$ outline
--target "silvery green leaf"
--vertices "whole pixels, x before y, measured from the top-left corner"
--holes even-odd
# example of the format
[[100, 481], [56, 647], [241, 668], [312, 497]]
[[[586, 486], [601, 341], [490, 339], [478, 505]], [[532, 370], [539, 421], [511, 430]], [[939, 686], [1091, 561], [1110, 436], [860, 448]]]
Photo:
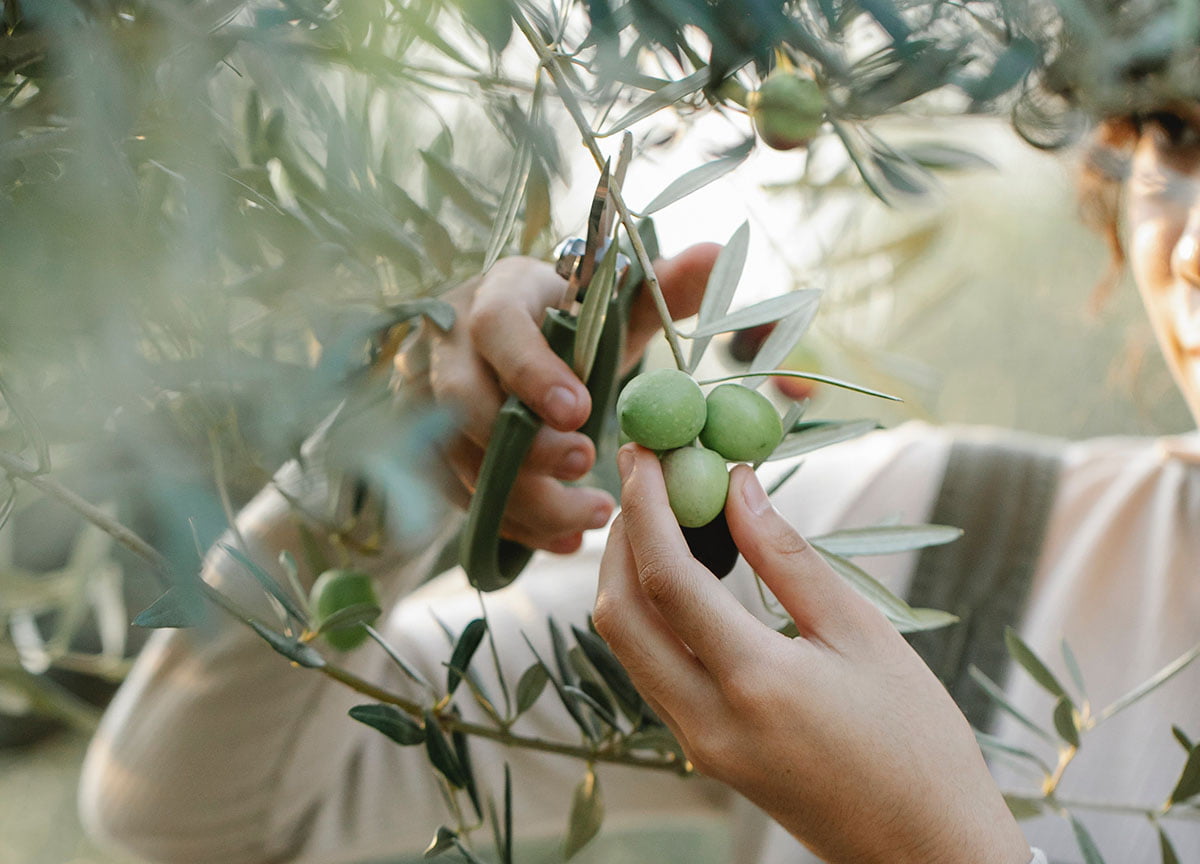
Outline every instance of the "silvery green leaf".
[[1042, 799], [1007, 794], [1004, 795], [1005, 803], [1015, 819], [1019, 821], [1036, 817], [1043, 812], [1044, 804]]
[[379, 703], [354, 706], [348, 712], [350, 717], [379, 731], [397, 743], [406, 746], [423, 743], [425, 739], [425, 730], [421, 725], [393, 705]]
[[1161, 864], [1180, 864], [1180, 860], [1171, 841], [1160, 824], [1158, 829], [1161, 857]]
[[1106, 720], [1143, 697], [1164, 683], [1186, 667], [1200, 655], [1200, 643], [1160, 670], [1149, 679], [1137, 686], [1100, 712], [1096, 720], [1097, 724]]
[[947, 171], [987, 169], [995, 169], [995, 163], [975, 151], [940, 142], [931, 141], [905, 145], [902, 152], [905, 156], [925, 168]]
[[637, 122], [666, 107], [673, 105], [683, 98], [701, 90], [709, 81], [711, 71], [705, 66], [682, 79], [665, 83], [640, 103], [621, 116], [606, 129], [596, 135], [600, 138], [607, 137], [622, 131]]
[[[580, 710], [579, 701], [564, 689], [564, 684], [573, 685], [577, 682], [574, 673], [570, 668], [565, 647], [555, 646], [556, 661], [561, 671], [565, 669], [563, 682], [551, 674], [548, 666], [528, 638], [524, 637], [527, 645], [547, 674], [548, 679], [558, 695], [561, 702], [583, 734], [594, 742], [599, 740], [598, 731], [590, 717]], [[557, 639], [561, 642], [561, 633], [551, 620], [551, 628], [552, 638], [557, 633]]]
[[626, 672], [608, 646], [599, 636], [586, 630], [573, 626], [572, 631], [581, 649], [614, 696], [623, 714], [632, 722], [637, 723], [643, 713], [643, 701]]
[[822, 424], [821, 426], [787, 434], [766, 461], [775, 461], [793, 457], [866, 434], [879, 428], [878, 422], [872, 420], [859, 420]]
[[394, 304], [388, 307], [388, 314], [393, 323], [399, 323], [422, 315], [443, 331], [449, 331], [455, 323], [456, 314], [453, 306], [446, 302], [432, 298], [419, 298]]
[[606, 707], [594, 696], [583, 689], [584, 685], [591, 683], [583, 680], [580, 686], [564, 685], [564, 691], [573, 697], [583, 702], [611, 727], [615, 729], [620, 727], [610, 707]]
[[810, 538], [813, 543], [830, 552], [847, 557], [892, 554], [946, 544], [957, 540], [963, 533], [961, 529], [949, 526], [931, 525], [914, 525], [880, 526], [858, 529], [847, 529], [816, 537]]
[[482, 226], [491, 229], [492, 217], [487, 206], [467, 187], [460, 176], [460, 171], [452, 166], [445, 158], [431, 150], [420, 150], [419, 152], [428, 170], [427, 179], [461, 211]]
[[716, 159], [692, 169], [674, 180], [642, 209], [641, 215], [648, 216], [682, 199], [731, 172], [744, 162], [751, 151], [753, 143], [752, 139], [732, 154]]
[[537, 662], [528, 668], [521, 676], [517, 686], [516, 704], [517, 715], [522, 714], [530, 708], [540, 696], [549, 680], [548, 674], [541, 663]]
[[818, 374], [784, 369], [766, 369], [743, 373], [738, 373], [705, 380], [699, 382], [702, 386], [726, 381], [741, 380], [749, 387], [751, 381], [756, 382], [754, 386], [759, 386], [766, 377], [792, 377], [814, 381], [876, 397], [898, 402], [903, 400], [893, 395], [831, 377]]
[[1065, 639], [1061, 640], [1061, 652], [1069, 674], [1075, 686], [1086, 703], [1087, 697], [1087, 692], [1082, 672], [1074, 653]]
[[514, 227], [531, 168], [533, 151], [530, 139], [522, 138], [519, 143], [515, 155], [511, 174], [500, 201], [498, 212], [492, 227], [492, 233], [485, 254], [481, 272], [486, 274], [501, 254]]
[[1168, 806], [1185, 801], [1200, 793], [1200, 747], [1193, 747], [1187, 759], [1175, 786], [1168, 799]]
[[1002, 710], [1007, 713], [1028, 729], [1049, 743], [1057, 745], [1054, 737], [1035, 723], [1010, 702], [1001, 688], [976, 666], [972, 664], [968, 670], [971, 677], [981, 688], [988, 697]]
[[999, 752], [1008, 754], [1031, 763], [1039, 768], [1045, 776], [1049, 776], [1053, 773], [1051, 769], [1042, 758], [1027, 750], [1009, 744], [997, 737], [977, 730], [973, 730], [976, 738], [982, 750], [986, 752]]
[[365, 628], [368, 634], [412, 681], [428, 689], [432, 689], [432, 685], [414, 668], [398, 654], [392, 646], [370, 625], [366, 625]]
[[294, 599], [259, 565], [238, 549], [227, 543], [220, 543], [220, 547], [241, 564], [249, 571], [263, 588], [283, 606], [287, 613], [300, 622], [307, 623], [305, 614]]
[[1064, 695], [1058, 699], [1053, 714], [1053, 722], [1056, 730], [1061, 738], [1074, 748], [1078, 748], [1080, 744], [1079, 731], [1074, 708], [1069, 698]]
[[320, 668], [325, 665], [325, 661], [317, 651], [310, 646], [289, 637], [284, 636], [266, 627], [256, 620], [250, 620], [250, 625], [275, 651], [301, 666], [308, 668]]
[[718, 320], [697, 329], [691, 333], [680, 333], [685, 337], [693, 339], [713, 336], [722, 333], [745, 329], [776, 321], [810, 307], [816, 308], [823, 292], [817, 289], [802, 289], [767, 299], [729, 314]]
[[564, 842], [563, 853], [564, 860], [569, 860], [589, 842], [598, 832], [603, 820], [604, 806], [595, 772], [590, 767], [584, 778], [576, 788], [573, 796], [567, 835]]
[[1072, 814], [1069, 818], [1077, 842], [1084, 859], [1085, 864], [1105, 864], [1103, 857], [1090, 834], [1079, 820]]
[[837, 573], [849, 583], [852, 587], [884, 613], [900, 632], [915, 632], [943, 627], [958, 621], [957, 616], [938, 610], [913, 608], [860, 568], [841, 556], [831, 553], [814, 543], [814, 548], [818, 549]]
[[132, 624], [144, 628], [186, 628], [196, 626], [202, 623], [205, 617], [204, 600], [197, 591], [175, 585], [134, 618]]
[[[753, 373], [768, 372], [775, 369], [791, 354], [796, 345], [809, 328], [816, 314], [817, 308], [816, 303], [800, 309], [780, 320], [761, 346], [750, 364], [749, 371]], [[746, 387], [757, 388], [766, 380], [765, 374], [746, 378], [743, 382]], [[815, 377], [805, 374], [797, 377], [806, 377], [812, 380], [819, 380]]]
[[[703, 327], [723, 317], [731, 302], [741, 278], [748, 251], [750, 230], [748, 222], [743, 222], [722, 249], [718, 256], [708, 279], [698, 314], [698, 327]], [[694, 371], [712, 337], [702, 337], [693, 340], [688, 363], [689, 371]]]
[[457, 641], [448, 664], [449, 668], [447, 678], [447, 695], [453, 694], [457, 688], [484, 636], [487, 628], [484, 620], [480, 618], [475, 618], [467, 624]]
[[466, 783], [465, 787], [477, 818], [482, 822], [483, 812], [470, 754], [468, 737], [464, 732], [457, 730], [452, 733], [451, 738], [456, 756], [462, 769]]
[[321, 634], [333, 630], [352, 627], [357, 625], [373, 623], [383, 611], [377, 604], [365, 602], [348, 605], [336, 611], [321, 621], [317, 633]]
[[582, 381], [587, 381], [593, 366], [611, 303], [616, 277], [616, 263], [620, 246], [615, 242], [611, 242], [586, 291], [579, 317], [577, 334], [574, 346], [573, 369]]
[[1065, 689], [1057, 679], [1028, 646], [1024, 642], [1012, 627], [1007, 627], [1005, 631], [1005, 644], [1010, 656], [1030, 674], [1038, 684], [1053, 695], [1070, 703], [1070, 698]]

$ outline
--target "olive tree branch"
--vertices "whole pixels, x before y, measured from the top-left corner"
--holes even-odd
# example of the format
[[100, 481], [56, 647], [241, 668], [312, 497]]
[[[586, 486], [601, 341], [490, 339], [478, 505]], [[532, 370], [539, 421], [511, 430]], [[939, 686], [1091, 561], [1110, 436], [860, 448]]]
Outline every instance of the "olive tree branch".
[[[596, 134], [586, 117], [579, 99], [566, 80], [562, 67], [561, 57], [547, 46], [517, 5], [513, 4], [510, 10], [514, 21], [538, 56], [540, 64], [545, 67], [559, 94], [561, 100], [577, 127], [585, 144], [599, 168], [604, 166], [605, 158], [596, 140]], [[628, 236], [643, 272], [646, 285], [650, 291], [677, 367], [686, 370], [686, 363], [676, 330], [651, 261], [628, 208], [624, 202], [618, 183], [610, 185], [609, 194]]]

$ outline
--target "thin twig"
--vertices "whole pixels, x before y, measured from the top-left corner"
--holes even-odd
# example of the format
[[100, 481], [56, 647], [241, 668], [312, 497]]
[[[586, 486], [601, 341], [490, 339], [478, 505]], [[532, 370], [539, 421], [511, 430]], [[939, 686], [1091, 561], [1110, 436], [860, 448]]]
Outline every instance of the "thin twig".
[[[603, 167], [605, 158], [596, 140], [595, 132], [584, 114], [581, 103], [563, 75], [560, 58], [545, 45], [522, 11], [514, 5], [511, 10], [515, 22], [538, 56], [540, 62], [547, 70], [565, 107], [575, 123], [587, 147], [598, 167]], [[623, 200], [622, 191], [616, 183], [610, 187], [610, 195], [645, 275], [645, 281], [652, 297], [677, 367], [685, 370], [686, 364], [676, 330], [651, 261], [629, 210]]]

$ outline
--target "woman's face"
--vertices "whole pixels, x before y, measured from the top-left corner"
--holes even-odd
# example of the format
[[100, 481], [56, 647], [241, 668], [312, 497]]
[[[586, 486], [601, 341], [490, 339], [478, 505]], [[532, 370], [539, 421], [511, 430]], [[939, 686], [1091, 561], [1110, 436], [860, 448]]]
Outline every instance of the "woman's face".
[[1130, 168], [1125, 197], [1129, 241], [1128, 252], [1133, 274], [1165, 357], [1195, 419], [1200, 426], [1200, 104], [1188, 104], [1143, 117]]

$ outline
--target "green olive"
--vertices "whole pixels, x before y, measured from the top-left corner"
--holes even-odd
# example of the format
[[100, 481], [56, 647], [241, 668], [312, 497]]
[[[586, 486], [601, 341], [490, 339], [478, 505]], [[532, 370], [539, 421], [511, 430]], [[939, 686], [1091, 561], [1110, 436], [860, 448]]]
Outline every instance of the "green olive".
[[823, 122], [826, 104], [825, 96], [815, 81], [791, 71], [780, 70], [769, 75], [752, 98], [751, 111], [759, 137], [769, 146], [778, 150], [788, 150], [804, 146], [818, 133]]
[[[379, 602], [369, 574], [359, 571], [334, 569], [322, 573], [315, 582], [310, 592], [309, 602], [318, 626], [333, 615], [348, 607], [368, 604], [378, 608]], [[330, 628], [322, 634], [330, 646], [339, 651], [349, 651], [361, 645], [368, 637], [365, 627], [360, 623], [353, 623], [348, 626]]]
[[686, 373], [676, 369], [659, 369], [639, 375], [629, 382], [618, 397], [616, 409], [621, 429], [632, 440], [645, 447], [659, 451], [679, 448], [693, 441], [705, 423], [706, 409], [705, 397], [698, 384]]
[[663, 456], [661, 462], [670, 506], [679, 524], [684, 527], [695, 528], [708, 524], [723, 511], [728, 490], [729, 478], [725, 462], [720, 454], [702, 447], [684, 447], [672, 451]]
[[726, 383], [714, 388], [707, 397], [707, 420], [699, 436], [703, 445], [719, 453], [727, 460], [741, 462], [757, 462], [768, 458], [781, 441], [783, 434], [781, 418], [769, 399], [758, 392], [740, 384]]

